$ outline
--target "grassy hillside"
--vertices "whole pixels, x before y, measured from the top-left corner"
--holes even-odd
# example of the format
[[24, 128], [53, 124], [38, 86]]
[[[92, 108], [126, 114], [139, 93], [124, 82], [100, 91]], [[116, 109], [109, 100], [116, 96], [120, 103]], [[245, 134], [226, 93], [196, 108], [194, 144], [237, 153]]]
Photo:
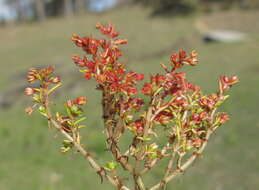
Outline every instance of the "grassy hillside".
[[[85, 15], [68, 19], [54, 19], [42, 24], [30, 24], [4, 28], [0, 28], [0, 66], [0, 95], [7, 94], [6, 98], [12, 106], [5, 109], [0, 107], [0, 190], [70, 190], [113, 189], [107, 184], [100, 184], [94, 173], [81, 157], [73, 154], [64, 155], [59, 152], [60, 139], [55, 132], [47, 129], [46, 122], [39, 116], [27, 117], [23, 112], [24, 107], [28, 104], [28, 100], [21, 96], [21, 88], [26, 85], [24, 77], [27, 69], [32, 66], [56, 65], [57, 73], [62, 76], [68, 92], [59, 94], [58, 101], [63, 102], [68, 96], [87, 94], [90, 103], [86, 108], [86, 113], [88, 118], [84, 141], [92, 151], [96, 151], [100, 162], [109, 157], [108, 153], [103, 151], [104, 147], [101, 120], [100, 122], [99, 93], [89, 90], [95, 86], [83, 80], [70, 60], [71, 55], [79, 52], [70, 41], [71, 34], [76, 33], [80, 35], [96, 34], [94, 27], [97, 22], [112, 21], [124, 37], [129, 38], [129, 45], [124, 48], [125, 55], [124, 59], [130, 68], [147, 74], [158, 72], [160, 62], [167, 62], [169, 53], [181, 47], [188, 50], [195, 49], [199, 52], [201, 64], [197, 67], [186, 70], [192, 80], [199, 84], [209, 93], [217, 88], [217, 76], [225, 74], [237, 74], [240, 78], [241, 83], [231, 90], [231, 97], [224, 105], [222, 109], [231, 113], [231, 120], [214, 136], [203, 157], [180, 179], [167, 186], [167, 189], [190, 190], [239, 190], [256, 189], [259, 185], [259, 154], [258, 145], [259, 125], [258, 112], [259, 56], [258, 52], [259, 42], [259, 26], [255, 21], [259, 18], [258, 13], [246, 12], [221, 13], [213, 15], [167, 18], [150, 18], [147, 10], [129, 7], [98, 15]], [[245, 31], [250, 37], [248, 41], [230, 44], [206, 44], [202, 42], [200, 34], [195, 25], [197, 21], [203, 22], [209, 28], [217, 28], [242, 29], [246, 23]], [[154, 181], [164, 170], [156, 170], [147, 180]], [[79, 85], [72, 83], [75, 79]]]

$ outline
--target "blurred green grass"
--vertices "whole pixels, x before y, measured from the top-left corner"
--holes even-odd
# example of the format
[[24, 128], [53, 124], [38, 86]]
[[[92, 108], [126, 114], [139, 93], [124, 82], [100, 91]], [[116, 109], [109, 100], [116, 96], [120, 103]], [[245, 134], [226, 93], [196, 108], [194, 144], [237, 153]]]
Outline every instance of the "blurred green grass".
[[[259, 63], [258, 43], [259, 38], [258, 34], [259, 26], [254, 24], [254, 17], [259, 18], [257, 13], [235, 13], [235, 18], [226, 16], [222, 26], [222, 14], [211, 16], [212, 27], [230, 27], [234, 23], [226, 18], [242, 20], [246, 14], [246, 31], [250, 37], [248, 41], [231, 44], [205, 44], [201, 41], [201, 37], [195, 26], [196, 19], [203, 20], [210, 26], [210, 16], [197, 15], [186, 17], [162, 18], [150, 18], [147, 11], [136, 7], [129, 7], [98, 15], [89, 14], [68, 19], [54, 19], [42, 24], [32, 24], [0, 28], [0, 45], [1, 69], [0, 92], [3, 92], [19, 84], [26, 84], [21, 77], [29, 67], [55, 65], [59, 74], [69, 72], [69, 74], [63, 76], [64, 82], [70, 82], [74, 79], [83, 80], [75, 77], [77, 70], [71, 62], [71, 54], [81, 52], [72, 45], [70, 39], [72, 32], [81, 35], [96, 34], [94, 27], [97, 22], [112, 21], [124, 37], [129, 39], [129, 45], [124, 48], [125, 58], [129, 68], [146, 74], [159, 72], [159, 62], [168, 62], [168, 53], [182, 47], [188, 50], [196, 49], [200, 56], [201, 63], [198, 67], [185, 69], [191, 80], [202, 86], [206, 92], [213, 92], [217, 87], [217, 77], [224, 74], [228, 75], [237, 74], [241, 82], [230, 91], [231, 98], [223, 105], [222, 110], [231, 113], [231, 119], [225, 126], [218, 130], [217, 134], [212, 139], [204, 155], [183, 177], [168, 185], [166, 189], [191, 190], [233, 190], [257, 189], [259, 185], [258, 139], [259, 131], [258, 105]], [[72, 154], [64, 155], [59, 152], [61, 140], [54, 131], [47, 130], [46, 121], [36, 114], [29, 118], [23, 112], [24, 107], [29, 104], [27, 100], [13, 98], [14, 107], [6, 110], [0, 109], [0, 190], [52, 190], [113, 189], [109, 184], [100, 184], [95, 174], [80, 156]], [[71, 94], [72, 96], [86, 94], [90, 104], [86, 106], [87, 128], [83, 130], [85, 136], [83, 140], [88, 145], [89, 149], [95, 151], [99, 161], [103, 162], [110, 155], [104, 151], [100, 104], [99, 94], [93, 90], [94, 87], [92, 83], [85, 82], [76, 92], [67, 92], [57, 99], [60, 103]], [[147, 179], [152, 183], [163, 173], [162, 169], [154, 171]], [[242, 21], [231, 27], [242, 30]]]

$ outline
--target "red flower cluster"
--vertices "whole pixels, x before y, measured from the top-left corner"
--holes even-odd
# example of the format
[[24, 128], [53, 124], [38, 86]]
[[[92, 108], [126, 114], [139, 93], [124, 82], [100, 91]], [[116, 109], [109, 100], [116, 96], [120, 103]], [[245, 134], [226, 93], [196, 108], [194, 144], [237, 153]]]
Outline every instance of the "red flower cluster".
[[78, 47], [81, 47], [88, 56], [82, 58], [77, 55], [72, 57], [73, 61], [78, 66], [86, 69], [80, 71], [84, 72], [84, 74], [86, 79], [90, 79], [93, 77], [101, 87], [105, 87], [109, 89], [111, 93], [118, 92], [123, 92], [129, 95], [133, 95], [137, 94], [137, 90], [134, 86], [138, 81], [144, 79], [144, 75], [133, 72], [126, 73], [123, 63], [119, 63], [118, 60], [121, 57], [122, 53], [118, 46], [127, 43], [127, 39], [116, 39], [119, 34], [115, 30], [114, 26], [110, 24], [108, 26], [104, 26], [99, 24], [95, 27], [100, 30], [102, 34], [106, 35], [110, 39], [102, 39], [98, 40], [91, 37], [85, 37], [81, 38], [77, 35], [73, 35], [72, 39]]
[[144, 124], [145, 124], [143, 119], [140, 119], [136, 120], [133, 124], [133, 130], [136, 131], [136, 132], [141, 134], [142, 133], [143, 133], [144, 128]]
[[216, 103], [221, 100], [220, 96], [219, 96], [216, 94], [212, 94], [207, 97], [203, 97], [199, 99], [199, 103], [201, 106], [202, 107], [207, 110], [213, 110], [211, 109], [215, 108]]
[[208, 114], [207, 112], [203, 111], [199, 113], [194, 113], [191, 117], [191, 122], [194, 122], [192, 123], [197, 124], [201, 122], [205, 119], [207, 119], [209, 115]]
[[27, 77], [27, 81], [30, 83], [32, 83], [36, 81], [37, 80], [53, 83], [53, 84], [58, 83], [60, 82], [60, 78], [58, 77], [51, 77], [49, 78], [50, 75], [54, 72], [54, 68], [51, 66], [48, 67], [44, 69], [37, 69], [33, 68], [29, 69], [28, 73], [26, 77]]
[[164, 125], [168, 123], [168, 122], [174, 118], [173, 114], [169, 111], [161, 111], [155, 118], [154, 120], [159, 123]]
[[97, 23], [96, 28], [99, 29], [102, 33], [103, 34], [111, 38], [115, 38], [118, 37], [119, 33], [117, 32], [116, 31], [114, 25], [113, 26], [110, 22], [107, 27], [106, 25], [106, 27], [100, 24], [98, 24]]
[[229, 120], [229, 115], [225, 113], [221, 113], [221, 115], [220, 113], [218, 118], [219, 120], [219, 124], [223, 124], [227, 121]]
[[145, 83], [142, 89], [142, 93], [145, 95], [151, 95], [153, 92], [152, 88], [152, 84], [148, 83]]
[[174, 71], [176, 69], [180, 68], [185, 64], [189, 65], [194, 66], [198, 64], [197, 53], [194, 51], [191, 52], [190, 56], [187, 56], [187, 53], [181, 49], [180, 49], [178, 54], [172, 54], [170, 59], [173, 65], [172, 71]]
[[144, 101], [140, 98], [134, 98], [130, 97], [125, 103], [124, 101], [122, 105], [121, 105], [123, 109], [124, 112], [126, 112], [132, 109], [136, 110], [134, 111], [139, 111], [144, 104]]
[[221, 76], [219, 80], [219, 85], [221, 93], [223, 93], [229, 89], [232, 85], [237, 83], [239, 81], [237, 76], [228, 77], [224, 76]]
[[66, 103], [66, 104], [68, 107], [72, 107], [74, 105], [83, 105], [87, 103], [87, 101], [86, 97], [82, 96], [77, 97], [76, 99], [72, 100], [68, 100]]
[[165, 96], [170, 94], [173, 95], [185, 93], [190, 92], [199, 91], [199, 87], [195, 85], [194, 85], [186, 80], [186, 73], [182, 72], [174, 73], [175, 69], [182, 67], [184, 64], [193, 65], [197, 64], [197, 53], [193, 52], [192, 52], [190, 57], [187, 57], [187, 55], [185, 51], [181, 50], [180, 49], [179, 54], [174, 54], [171, 56], [171, 60], [173, 64], [171, 71], [168, 70], [165, 65], [162, 64], [163, 69], [166, 71], [166, 75], [157, 74], [153, 76], [152, 75], [149, 83], [145, 83], [142, 89], [142, 93], [145, 95], [153, 95], [158, 89], [162, 89], [164, 91], [165, 95]]
[[31, 87], [26, 87], [24, 91], [25, 95], [32, 96], [33, 100], [35, 104], [31, 107], [25, 108], [25, 112], [30, 115], [33, 113], [34, 109], [38, 107], [39, 112], [46, 117], [48, 117], [47, 113], [46, 112], [46, 106], [39, 105], [43, 103], [48, 104], [47, 99], [46, 101], [46, 96], [50, 95], [56, 89], [61, 86], [60, 77], [56, 76], [51, 76], [54, 71], [53, 67], [50, 66], [44, 69], [37, 69], [33, 68], [29, 69], [28, 73], [26, 77], [29, 83], [33, 83], [37, 81], [40, 83], [39, 87], [35, 88]]

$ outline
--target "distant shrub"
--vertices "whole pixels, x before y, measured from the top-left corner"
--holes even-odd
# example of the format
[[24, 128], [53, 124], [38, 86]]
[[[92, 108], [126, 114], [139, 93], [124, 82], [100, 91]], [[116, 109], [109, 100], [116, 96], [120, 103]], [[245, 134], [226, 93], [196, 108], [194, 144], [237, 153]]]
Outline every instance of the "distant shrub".
[[237, 7], [243, 9], [249, 9], [258, 8], [259, 6], [259, 1], [257, 0], [158, 0], [134, 0], [134, 2], [139, 3], [143, 5], [152, 7], [154, 11], [153, 12], [154, 15], [159, 14], [181, 14], [190, 13], [199, 10], [208, 11], [212, 10], [215, 6], [219, 8], [220, 9], [229, 9], [233, 7]]
[[[85, 144], [81, 140], [82, 135], [81, 128], [85, 127], [82, 123], [86, 118], [83, 114], [83, 106], [89, 102], [83, 95], [64, 103], [64, 113], [52, 111], [54, 103], [50, 98], [57, 89], [62, 85], [59, 77], [53, 76], [54, 68], [50, 67], [43, 69], [30, 68], [26, 79], [30, 83], [38, 83], [32, 87], [25, 88], [25, 95], [32, 96], [33, 105], [25, 110], [30, 116], [36, 110], [47, 119], [49, 126], [59, 131], [65, 137], [61, 149], [62, 153], [74, 149], [82, 154], [102, 180], [106, 180], [119, 189], [128, 190], [132, 189], [139, 190], [155, 190], [163, 187], [170, 181], [187, 170], [203, 152], [211, 137], [217, 129], [229, 119], [228, 114], [216, 111], [228, 97], [227, 93], [230, 87], [239, 81], [236, 76], [228, 77], [222, 75], [219, 79], [219, 88], [216, 93], [204, 94], [198, 86], [193, 84], [187, 80], [185, 72], [178, 72], [184, 66], [198, 66], [197, 52], [193, 51], [189, 54], [182, 50], [170, 56], [169, 64], [160, 64], [165, 73], [151, 75], [139, 91], [136, 85], [144, 79], [144, 75], [133, 71], [128, 71], [119, 59], [122, 55], [119, 45], [127, 44], [127, 40], [118, 38], [119, 34], [111, 23], [107, 26], [97, 24], [96, 28], [107, 38], [96, 39], [91, 36], [86, 37], [72, 36], [73, 43], [84, 51], [85, 56], [76, 55], [72, 57], [75, 64], [80, 70], [86, 80], [94, 80], [96, 84], [96, 89], [100, 91], [102, 95], [101, 104], [103, 112], [102, 118], [106, 137], [106, 148], [114, 158], [102, 166], [97, 162]], [[164, 175], [154, 184], [145, 184], [143, 178], [152, 169], [157, 167], [161, 160], [166, 160], [167, 164]], [[125, 180], [129, 180], [120, 176], [121, 170], [127, 172], [132, 178], [133, 187], [126, 187]], [[126, 147], [121, 147], [122, 136], [130, 134], [131, 140]], [[127, 150], [122, 153], [122, 149]]]

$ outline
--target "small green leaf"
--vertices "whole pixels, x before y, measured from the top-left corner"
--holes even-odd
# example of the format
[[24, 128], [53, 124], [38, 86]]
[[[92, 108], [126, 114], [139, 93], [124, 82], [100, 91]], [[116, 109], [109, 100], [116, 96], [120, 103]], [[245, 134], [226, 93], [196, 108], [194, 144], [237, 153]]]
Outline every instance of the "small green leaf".
[[69, 107], [65, 104], [65, 107], [68, 115], [71, 119], [73, 117], [71, 111]]
[[89, 70], [83, 69], [85, 70], [81, 69], [80, 68], [79, 72], [84, 73], [88, 71]]
[[81, 115], [83, 112], [78, 106], [74, 105], [70, 108], [70, 110], [72, 114]]
[[34, 94], [33, 99], [34, 101], [38, 103], [41, 102], [41, 99], [39, 94]]
[[86, 117], [83, 117], [74, 122], [74, 124], [75, 126], [86, 119]]
[[63, 152], [63, 153], [67, 152], [72, 148], [73, 148], [74, 145], [73, 142], [72, 142], [68, 140], [65, 140], [62, 142], [63, 146], [61, 148], [61, 152]]
[[147, 137], [143, 137], [143, 141], [146, 142], [151, 140], [151, 138]]
[[40, 113], [41, 114], [46, 117], [47, 117], [47, 112], [45, 107], [41, 105], [38, 109], [38, 110]]
[[61, 86], [62, 86], [62, 83], [59, 83], [56, 85], [48, 91], [48, 94], [50, 94], [55, 91], [55, 90]]
[[69, 147], [61, 147], [61, 152], [64, 153], [68, 152], [71, 148]]
[[105, 166], [105, 169], [109, 170], [107, 171], [111, 171], [115, 169], [116, 169], [117, 165], [118, 164], [112, 161], [111, 162], [107, 162]]

